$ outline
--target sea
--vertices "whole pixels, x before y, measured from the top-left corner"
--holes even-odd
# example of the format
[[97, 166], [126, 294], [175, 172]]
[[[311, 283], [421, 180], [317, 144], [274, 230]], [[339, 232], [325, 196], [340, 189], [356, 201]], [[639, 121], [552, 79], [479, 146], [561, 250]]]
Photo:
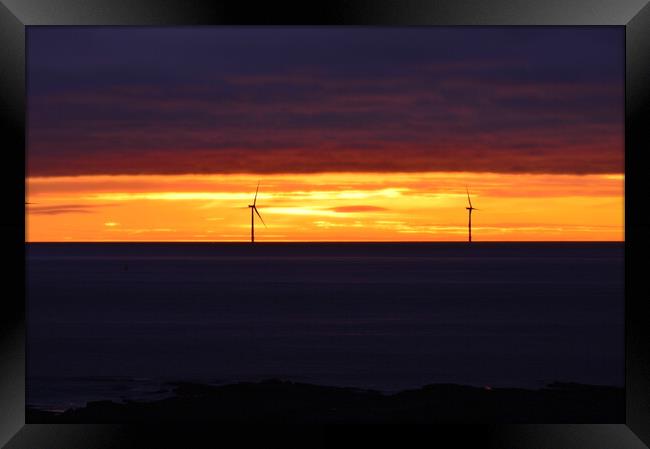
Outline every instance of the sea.
[[27, 377], [27, 406], [48, 410], [62, 410], [82, 406], [93, 400], [152, 400], [170, 395], [174, 382], [196, 382], [215, 385], [271, 379], [395, 392], [435, 383], [497, 387], [540, 388], [555, 381], [614, 386], [624, 386], [624, 243], [583, 243], [454, 243], [27, 243], [26, 248]]

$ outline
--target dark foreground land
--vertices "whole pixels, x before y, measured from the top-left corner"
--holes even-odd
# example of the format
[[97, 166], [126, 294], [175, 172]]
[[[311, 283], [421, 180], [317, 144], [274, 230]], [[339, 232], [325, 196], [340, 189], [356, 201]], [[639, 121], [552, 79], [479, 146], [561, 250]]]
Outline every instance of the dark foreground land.
[[388, 423], [479, 422], [525, 423], [624, 423], [624, 392], [623, 388], [564, 383], [553, 383], [539, 390], [506, 388], [489, 389], [449, 384], [435, 384], [390, 395], [370, 390], [321, 386], [277, 380], [268, 380], [257, 383], [241, 383], [219, 386], [184, 383], [173, 384], [173, 397], [150, 402], [130, 401], [119, 403], [108, 401], [89, 402], [86, 407], [55, 413], [28, 408], [26, 422], [31, 423], [118, 423], [139, 421], [178, 420], [214, 420], [233, 423], [256, 422], [285, 424], [290, 423]]

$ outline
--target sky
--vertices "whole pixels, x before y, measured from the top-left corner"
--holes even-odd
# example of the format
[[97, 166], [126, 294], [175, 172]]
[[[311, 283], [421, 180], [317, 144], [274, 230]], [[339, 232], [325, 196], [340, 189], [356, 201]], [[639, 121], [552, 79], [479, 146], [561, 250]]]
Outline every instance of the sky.
[[472, 228], [474, 241], [583, 240], [624, 240], [624, 36], [622, 27], [198, 27], [194, 28], [28, 27], [28, 124], [26, 221], [27, 241], [244, 241], [250, 239], [250, 204], [259, 181], [258, 207], [267, 226], [256, 222], [257, 241], [444, 241], [467, 240], [467, 189], [474, 205]]

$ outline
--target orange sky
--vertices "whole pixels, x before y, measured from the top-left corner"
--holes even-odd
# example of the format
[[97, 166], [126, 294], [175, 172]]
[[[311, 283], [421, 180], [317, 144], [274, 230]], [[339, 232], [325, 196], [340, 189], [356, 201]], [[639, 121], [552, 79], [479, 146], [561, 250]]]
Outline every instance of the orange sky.
[[473, 241], [624, 241], [624, 178], [622, 174], [596, 175], [552, 175], [434, 172], [430, 173], [337, 173], [268, 175], [244, 174], [196, 175], [142, 175], [51, 177], [28, 177], [27, 182], [27, 201], [34, 204], [26, 205], [26, 241], [248, 241], [250, 237], [250, 205], [258, 179], [261, 183], [257, 207], [269, 228], [256, 222], [256, 241], [463, 241], [467, 239], [467, 218], [465, 185], [469, 186], [473, 204], [478, 210], [473, 213]]

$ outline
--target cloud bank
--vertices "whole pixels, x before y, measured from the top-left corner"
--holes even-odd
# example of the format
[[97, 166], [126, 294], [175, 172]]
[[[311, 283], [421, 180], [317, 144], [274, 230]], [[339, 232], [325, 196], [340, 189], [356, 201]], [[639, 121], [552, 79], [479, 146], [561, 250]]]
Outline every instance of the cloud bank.
[[199, 29], [177, 28], [36, 28], [28, 30], [28, 175], [33, 176], [63, 176], [117, 174], [385, 172], [453, 171], [578, 174], [623, 172], [624, 76], [623, 31], [615, 28], [262, 28], [207, 27]]

